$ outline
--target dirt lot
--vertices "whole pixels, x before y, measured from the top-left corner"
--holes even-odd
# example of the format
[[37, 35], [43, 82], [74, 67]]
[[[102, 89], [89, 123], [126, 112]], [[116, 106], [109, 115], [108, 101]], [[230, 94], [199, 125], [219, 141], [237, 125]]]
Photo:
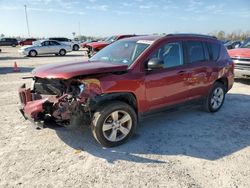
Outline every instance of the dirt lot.
[[[29, 84], [29, 80], [24, 80], [20, 78], [29, 75], [31, 70], [39, 65], [63, 61], [74, 61], [86, 59], [83, 51], [73, 52], [64, 57], [49, 56], [32, 58], [22, 57], [17, 54], [17, 48], [5, 48], [1, 47], [3, 52], [0, 52], [0, 117], [1, 121], [0, 138], [0, 187], [176, 187], [250, 187], [250, 81], [238, 80], [231, 91], [227, 94], [224, 106], [218, 113], [212, 114], [201, 111], [199, 107], [191, 107], [160, 113], [148, 118], [141, 122], [136, 134], [129, 142], [122, 146], [110, 149], [102, 148], [93, 139], [89, 128], [83, 126], [80, 130], [74, 131], [59, 127], [49, 129], [37, 130], [33, 129], [29, 122], [24, 120], [18, 110], [18, 102], [17, 89], [24, 81]], [[12, 68], [14, 60], [21, 69], [21, 73], [13, 73]]]

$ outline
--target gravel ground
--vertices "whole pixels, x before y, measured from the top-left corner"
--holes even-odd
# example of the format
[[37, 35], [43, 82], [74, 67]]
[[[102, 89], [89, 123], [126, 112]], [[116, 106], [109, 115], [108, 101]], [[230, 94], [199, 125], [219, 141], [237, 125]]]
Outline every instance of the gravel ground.
[[[40, 130], [35, 130], [28, 121], [24, 120], [18, 110], [18, 102], [17, 89], [25, 81], [28, 85], [30, 80], [22, 80], [22, 76], [28, 76], [33, 68], [43, 64], [65, 61], [85, 60], [84, 51], [73, 52], [64, 57], [46, 56], [33, 58], [23, 57], [17, 54], [17, 48], [1, 47], [0, 58], [0, 117], [1, 121], [0, 138], [0, 187], [176, 187], [245, 187], [250, 188], [250, 85], [250, 81], [237, 80], [232, 90], [227, 94], [224, 106], [218, 113], [212, 114], [201, 111], [199, 107], [188, 107], [155, 114], [141, 122], [134, 137], [127, 143], [119, 147], [109, 149], [103, 148], [94, 140], [88, 127], [83, 127], [78, 130], [70, 130], [60, 127], [53, 127]], [[15, 60], [21, 69], [21, 73], [12, 73], [12, 67]]]

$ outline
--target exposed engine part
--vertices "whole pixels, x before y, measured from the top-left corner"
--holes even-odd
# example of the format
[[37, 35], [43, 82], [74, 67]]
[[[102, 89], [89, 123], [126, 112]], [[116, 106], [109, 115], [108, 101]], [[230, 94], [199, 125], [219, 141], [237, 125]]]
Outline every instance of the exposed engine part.
[[90, 100], [92, 100], [98, 95], [102, 93], [100, 84], [99, 80], [95, 79], [74, 79], [68, 80], [46, 79], [42, 79], [40, 78], [35, 80], [34, 88], [33, 92], [37, 95], [42, 98], [47, 97], [47, 102], [43, 106], [43, 111], [42, 116], [49, 115], [53, 119], [54, 119], [56, 123], [67, 127], [71, 126], [72, 124], [76, 125], [85, 122], [90, 122], [91, 117]]
[[50, 95], [54, 95], [61, 96], [63, 94], [66, 89], [66, 85], [64, 84], [62, 80], [52, 79], [41, 79], [39, 78], [35, 80], [34, 87], [33, 89], [35, 93], [40, 94]]

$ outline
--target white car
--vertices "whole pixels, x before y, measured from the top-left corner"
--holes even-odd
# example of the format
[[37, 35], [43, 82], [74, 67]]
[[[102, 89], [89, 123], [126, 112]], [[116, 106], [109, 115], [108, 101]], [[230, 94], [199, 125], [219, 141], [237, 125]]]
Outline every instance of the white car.
[[37, 41], [30, 46], [23, 47], [18, 50], [19, 53], [24, 55], [34, 57], [38, 55], [47, 54], [52, 54], [64, 56], [66, 53], [72, 51], [72, 49], [70, 45], [68, 45], [62, 44], [56, 41], [52, 40], [44, 40], [40, 41]]
[[49, 38], [49, 40], [54, 40], [59, 42], [63, 44], [69, 45], [71, 46], [73, 51], [78, 51], [80, 48], [80, 42], [78, 41], [72, 40], [67, 38], [59, 37], [52, 37], [54, 38]]

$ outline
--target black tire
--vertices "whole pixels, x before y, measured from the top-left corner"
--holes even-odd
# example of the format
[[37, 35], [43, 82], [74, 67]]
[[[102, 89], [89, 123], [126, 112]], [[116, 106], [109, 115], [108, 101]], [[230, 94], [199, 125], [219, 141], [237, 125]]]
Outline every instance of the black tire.
[[29, 56], [32, 57], [38, 56], [37, 55], [37, 51], [35, 50], [30, 50], [29, 52]]
[[16, 47], [16, 44], [12, 44], [12, 47]]
[[73, 51], [78, 51], [80, 47], [78, 47], [80, 46], [76, 44], [74, 45], [73, 46]]
[[[124, 143], [133, 135], [137, 125], [137, 116], [133, 108], [127, 104], [123, 102], [117, 101], [111, 101], [107, 103], [106, 103], [96, 110], [94, 114], [93, 119], [91, 125], [92, 132], [94, 137], [102, 146], [109, 147], [114, 147], [120, 145]], [[127, 125], [127, 128], [125, 122], [122, 126], [120, 122], [120, 127], [124, 128], [125, 127], [128, 132], [125, 134], [121, 133], [124, 131], [120, 131], [119, 127], [115, 127], [114, 123], [116, 123], [113, 121], [109, 124], [113, 126], [109, 130], [103, 131], [103, 127], [105, 122], [107, 122], [109, 117], [111, 117], [112, 111], [113, 113], [118, 112], [118, 113], [122, 112], [126, 113], [126, 117], [128, 114], [130, 119], [126, 121]], [[113, 134], [114, 129], [116, 129], [116, 134], [115, 134], [118, 139], [119, 135], [122, 139], [121, 138], [116, 141], [111, 141], [107, 139], [107, 131], [111, 131], [110, 136], [111, 137], [112, 132]], [[122, 116], [120, 120], [118, 118], [118, 121], [123, 120], [121, 119], [125, 116]], [[116, 116], [119, 118], [120, 114]]]
[[62, 49], [59, 51], [59, 55], [62, 56], [66, 55], [66, 50]]
[[[208, 112], [209, 112], [213, 113], [218, 111], [223, 106], [225, 98], [226, 88], [224, 84], [220, 82], [215, 82], [210, 91], [204, 102], [204, 109]], [[222, 99], [221, 101], [221, 98], [217, 97], [216, 101], [215, 99], [213, 98], [217, 96], [215, 96], [216, 91], [221, 91], [221, 92], [223, 91], [222, 95], [221, 93]], [[215, 103], [217, 103], [217, 105], [212, 105]]]

